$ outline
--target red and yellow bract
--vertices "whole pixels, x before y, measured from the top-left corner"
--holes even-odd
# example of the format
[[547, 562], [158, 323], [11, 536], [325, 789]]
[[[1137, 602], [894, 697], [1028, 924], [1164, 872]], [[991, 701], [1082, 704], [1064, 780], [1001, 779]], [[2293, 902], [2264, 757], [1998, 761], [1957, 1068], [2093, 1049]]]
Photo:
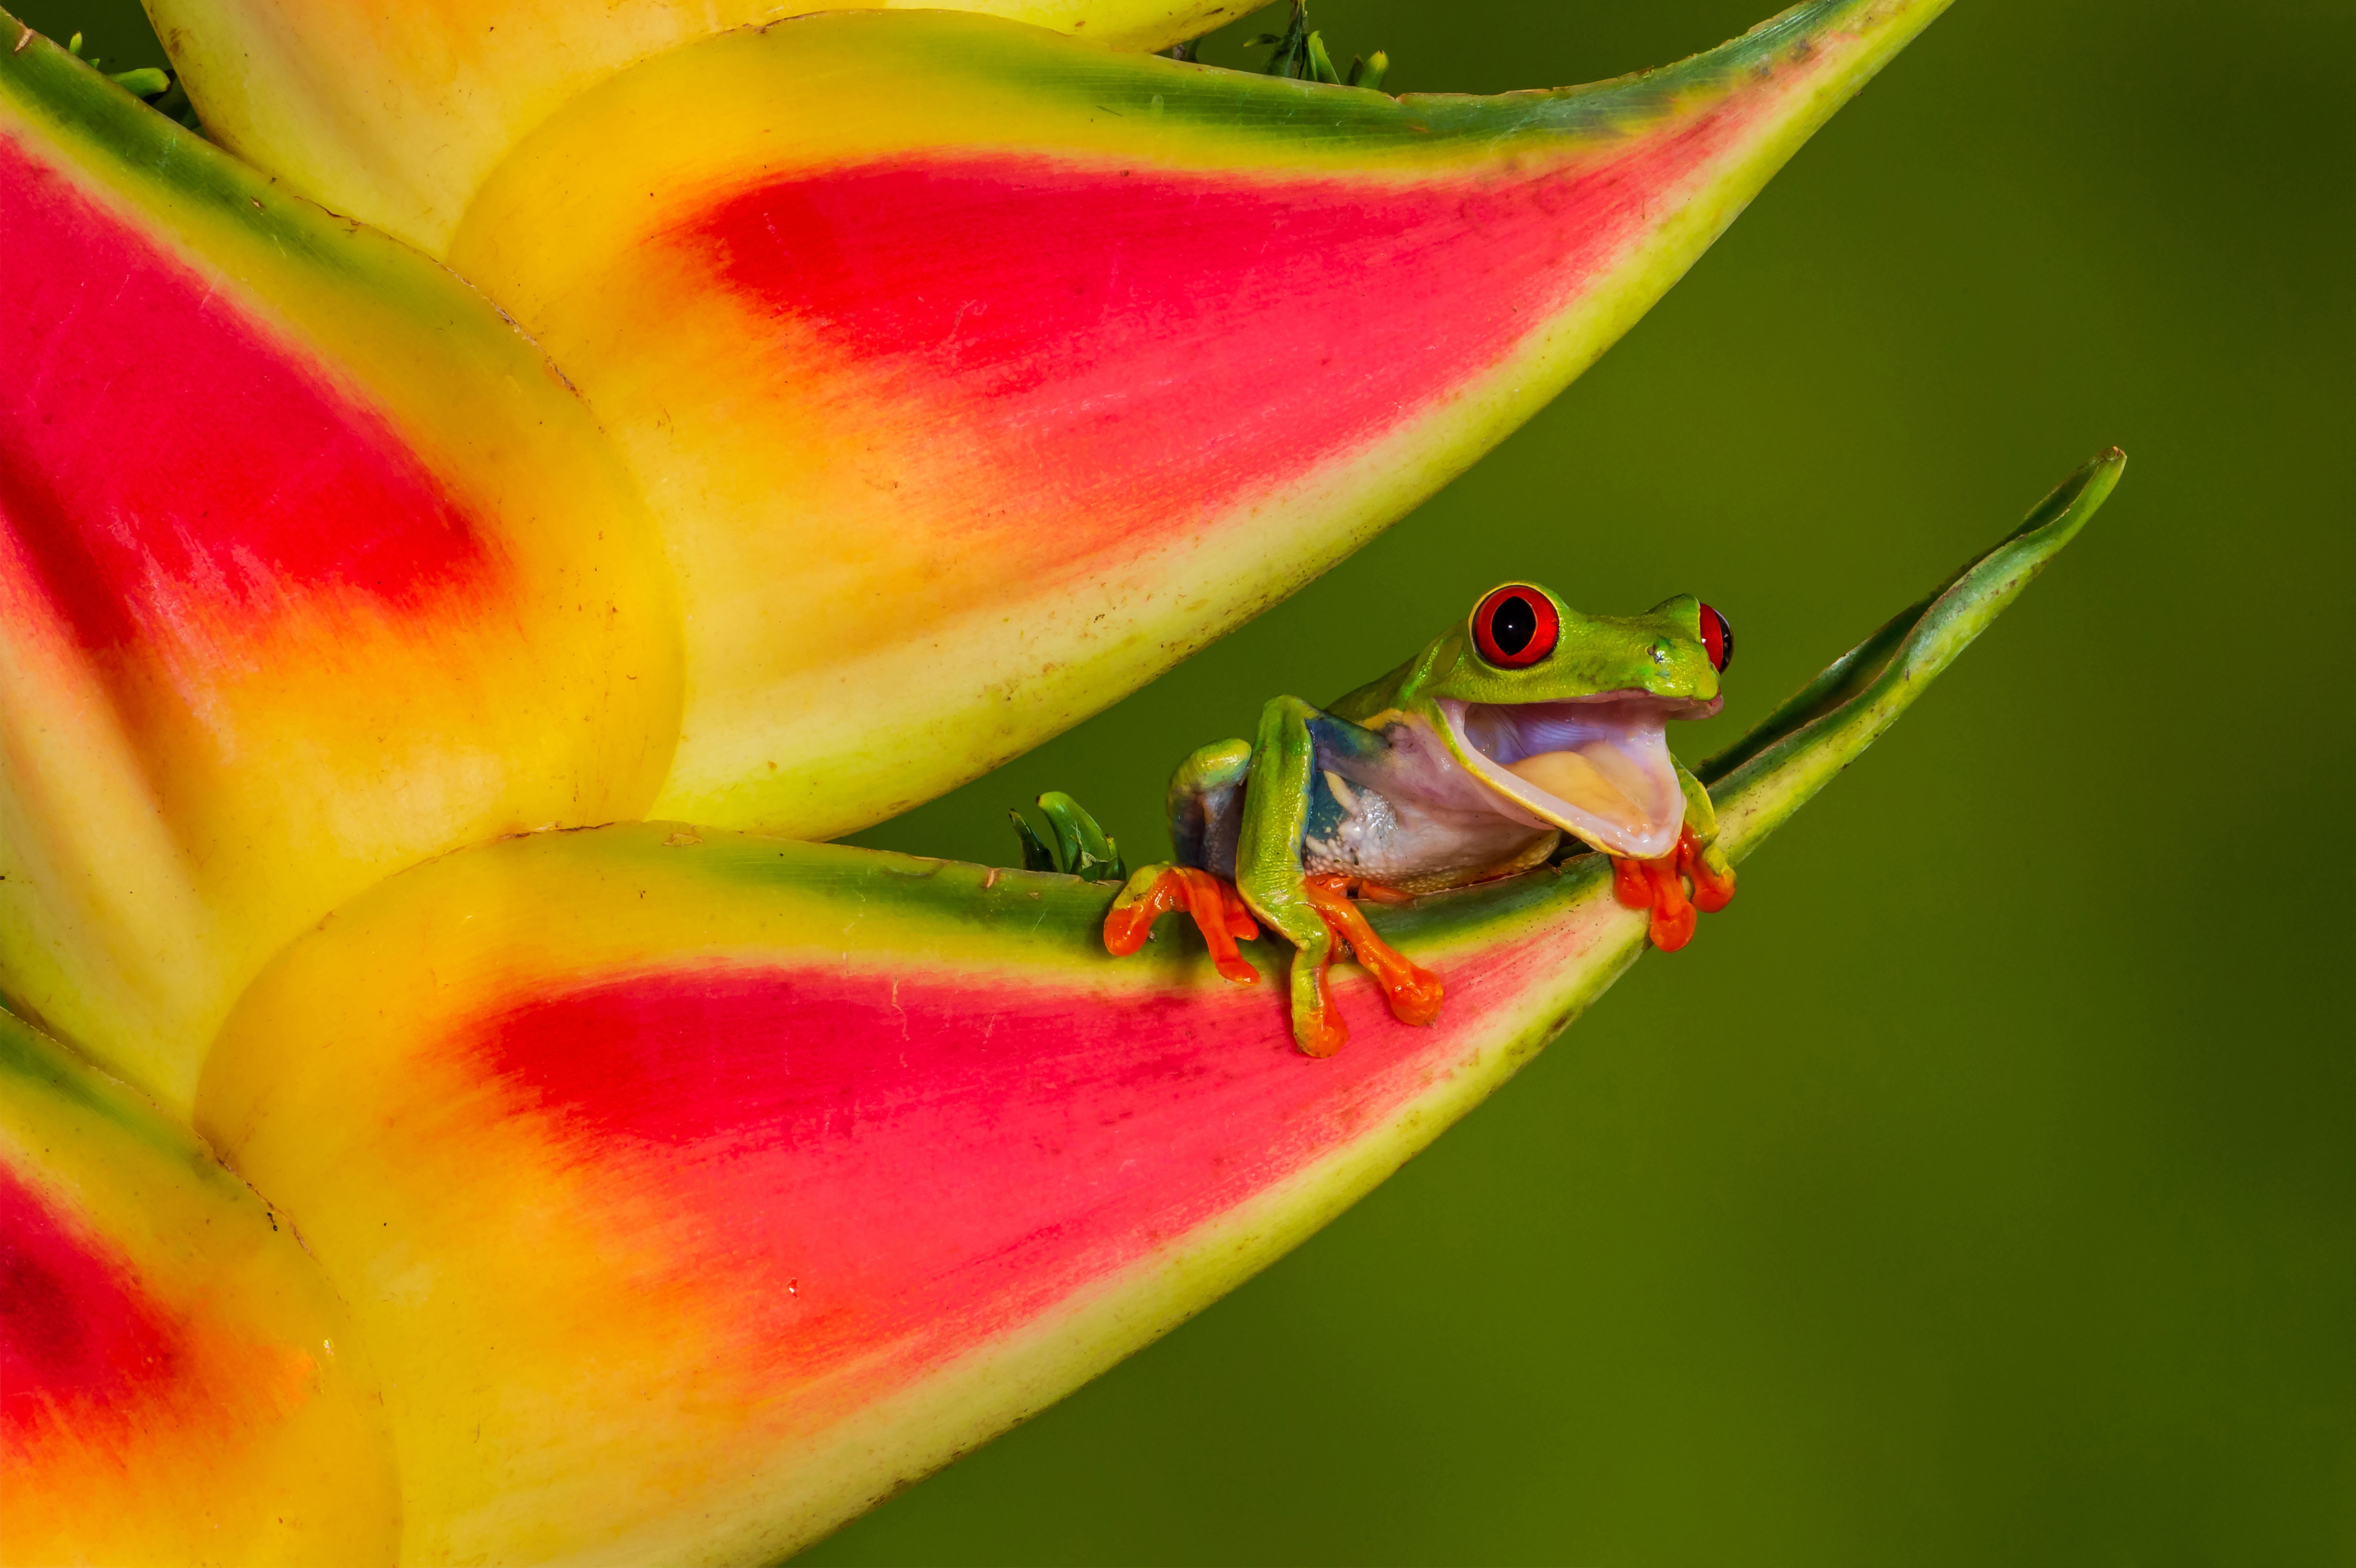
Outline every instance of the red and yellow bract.
[[1109, 889], [1044, 876], [709, 832], [692, 845], [661, 823], [527, 838], [453, 856], [384, 885], [276, 965], [235, 1015], [206, 1074], [199, 1124], [253, 1181], [294, 1208], [386, 1367], [413, 1560], [544, 1561], [601, 1548], [623, 1561], [775, 1556], [1066, 1391], [1298, 1240], [1397, 1165], [1636, 954], [1644, 927], [1580, 877], [1530, 885], [1451, 943], [1451, 1004], [1437, 1029], [1408, 1030], [1354, 984], [1340, 988], [1356, 1036], [1331, 1064], [1294, 1051], [1272, 986], [1228, 990], [1189, 947], [1113, 966], [1093, 941]]
[[669, 574], [637, 490], [547, 360], [481, 297], [414, 252], [284, 195], [38, 38], [0, 59], [0, 285], [12, 303], [0, 324], [0, 993], [182, 1112], [218, 1019], [265, 956], [342, 899], [428, 854], [502, 832], [636, 815], [653, 799], [677, 735], [680, 641]]
[[399, 1537], [400, 1504], [389, 1434], [366, 1359], [328, 1283], [279, 1219], [170, 1118], [17, 1021], [0, 1015], [0, 1561], [10, 1563], [391, 1563]]
[[452, 242], [451, 263], [499, 298], [565, 366], [633, 464], [663, 525], [687, 614], [685, 732], [655, 816], [830, 838], [930, 798], [1101, 708], [1309, 579], [1422, 499], [1557, 394], [1678, 277], [1810, 133], [1943, 7], [1944, 0], [1840, 0], [1815, 5], [1683, 65], [1594, 88], [1487, 98], [1388, 96], [1111, 52], [981, 16], [847, 11], [727, 34], [662, 56], [587, 91], [530, 135], [487, 180]]

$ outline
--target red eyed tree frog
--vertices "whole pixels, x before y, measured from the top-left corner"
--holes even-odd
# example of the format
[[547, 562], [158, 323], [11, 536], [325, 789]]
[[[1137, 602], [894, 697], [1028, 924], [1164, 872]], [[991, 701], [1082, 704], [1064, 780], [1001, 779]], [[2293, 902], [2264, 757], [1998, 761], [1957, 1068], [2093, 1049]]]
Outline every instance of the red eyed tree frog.
[[1326, 970], [1336, 953], [1353, 953], [1380, 982], [1396, 1017], [1429, 1025], [1440, 1006], [1440, 981], [1380, 941], [1351, 897], [1393, 902], [1533, 869], [1551, 860], [1568, 834], [1612, 857], [1621, 901], [1652, 912], [1652, 941], [1673, 951], [1691, 939], [1697, 912], [1722, 909], [1735, 888], [1707, 790], [1667, 751], [1665, 722], [1714, 716], [1733, 639], [1726, 618], [1691, 596], [1675, 597], [1637, 617], [1587, 617], [1536, 585], [1507, 584], [1483, 596], [1470, 615], [1392, 673], [1322, 709], [1289, 695], [1267, 703], [1255, 741], [1230, 740], [1194, 752], [1169, 786], [1169, 822], [1177, 862], [1143, 867], [1124, 886], [1106, 920], [1105, 943], [1116, 956], [1136, 952], [1160, 914], [1184, 908], [1201, 929], [1224, 977], [1246, 984], [1258, 978], [1235, 947], [1268, 924], [1295, 945], [1290, 993], [1293, 1037], [1303, 1053], [1328, 1057], [1347, 1038], [1326, 987]]

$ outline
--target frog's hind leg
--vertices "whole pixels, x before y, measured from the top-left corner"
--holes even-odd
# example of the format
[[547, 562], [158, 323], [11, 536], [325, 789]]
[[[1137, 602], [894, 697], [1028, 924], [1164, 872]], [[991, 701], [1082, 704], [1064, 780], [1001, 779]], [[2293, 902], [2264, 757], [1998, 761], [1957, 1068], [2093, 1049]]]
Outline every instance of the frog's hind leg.
[[[1342, 875], [1322, 874], [1305, 877], [1307, 897], [1338, 945], [1344, 945], [1376, 979], [1385, 993], [1394, 1016], [1403, 1023], [1421, 1026], [1434, 1023], [1441, 1006], [1442, 981], [1394, 950], [1375, 932], [1355, 902], [1347, 896], [1355, 879]], [[1382, 902], [1398, 901], [1392, 890], [1364, 885], [1361, 889]]]
[[1115, 956], [1130, 956], [1143, 947], [1156, 920], [1163, 914], [1184, 908], [1202, 933], [1220, 975], [1237, 984], [1257, 984], [1259, 974], [1240, 956], [1237, 940], [1257, 939], [1259, 928], [1233, 885], [1200, 868], [1163, 864], [1143, 867], [1131, 877], [1107, 915], [1103, 934], [1107, 950]]
[[1232, 740], [1197, 749], [1174, 772], [1168, 791], [1169, 827], [1178, 863], [1145, 866], [1130, 877], [1108, 914], [1103, 935], [1108, 952], [1126, 957], [1141, 950], [1161, 915], [1183, 908], [1203, 934], [1220, 975], [1236, 984], [1257, 984], [1259, 974], [1240, 956], [1237, 941], [1257, 939], [1260, 929], [1231, 880], [1241, 793], [1250, 773], [1251, 751], [1248, 742]]

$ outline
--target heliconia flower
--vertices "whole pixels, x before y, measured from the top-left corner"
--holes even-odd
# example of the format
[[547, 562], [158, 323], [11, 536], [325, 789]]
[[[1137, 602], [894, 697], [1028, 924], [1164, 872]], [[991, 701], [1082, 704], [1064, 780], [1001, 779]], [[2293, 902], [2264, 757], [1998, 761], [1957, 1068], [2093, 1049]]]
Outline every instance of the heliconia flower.
[[1573, 92], [1419, 99], [1195, 68], [963, 13], [843, 13], [710, 38], [619, 73], [553, 114], [474, 199], [452, 256], [498, 305], [381, 235], [294, 198], [11, 21], [0, 26], [0, 279], [9, 289], [0, 391], [0, 994], [172, 1105], [183, 1107], [215, 1023], [266, 954], [379, 875], [498, 832], [655, 815], [827, 837], [934, 795], [1119, 696], [1329, 564], [1480, 454], [1586, 364], [1671, 283], [1809, 132], [1944, 5], [1945, 0], [1816, 0], [1730, 46], [1653, 75]]
[[[1341, 987], [1355, 1037], [1339, 1058], [1316, 1061], [1292, 1049], [1280, 985], [1230, 989], [1174, 928], [1142, 958], [1110, 961], [1097, 939], [1112, 888], [1098, 883], [658, 823], [530, 836], [456, 854], [382, 884], [282, 954], [233, 1014], [202, 1079], [198, 1125], [240, 1171], [292, 1209], [377, 1360], [402, 1470], [404, 1555], [412, 1561], [760, 1561], [787, 1551], [1051, 1400], [1209, 1302], [1326, 1221], [1502, 1081], [1641, 953], [1648, 918], [1621, 906], [1601, 855], [1375, 914], [1387, 939], [1447, 975], [1448, 1004], [1429, 1029], [1397, 1024], [1361, 976]], [[2030, 580], [2108, 494], [2122, 461], [2112, 453], [2072, 478], [2011, 538], [1859, 647], [1710, 768], [1726, 848], [1738, 859], [1869, 744]]]
[[212, 1028], [264, 957], [337, 903], [417, 859], [502, 832], [641, 814], [662, 778], [677, 733], [680, 642], [669, 572], [637, 492], [573, 394], [538, 350], [478, 295], [412, 251], [301, 201], [141, 104], [52, 44], [10, 26], [0, 46], [0, 993], [184, 1113]]
[[389, 1432], [371, 1372], [331, 1287], [289, 1227], [176, 1121], [18, 1021], [0, 1014], [0, 1559], [12, 1563], [392, 1563], [399, 1538], [399, 1496]]
[[1945, 0], [1819, 0], [1685, 64], [1591, 88], [1491, 97], [1404, 97], [1122, 54], [969, 13], [839, 12], [715, 36], [617, 74], [559, 109], [492, 172], [450, 242], [449, 260], [533, 332], [581, 389], [630, 460], [662, 522], [686, 607], [686, 709], [679, 754], [653, 815], [815, 837], [835, 836], [937, 795], [1105, 706], [1314, 575], [1444, 483], [1562, 389], [1676, 280], [1812, 131], [1942, 9]]
[[[633, 62], [726, 29], [794, 15], [793, 5], [766, 0], [440, 0], [429, 6], [381, 5], [374, 0], [149, 0], [148, 11], [213, 136], [316, 200], [439, 255], [480, 181], [526, 132], [581, 91]], [[1196, 37], [1256, 7], [1256, 0], [985, 0], [965, 7], [1119, 48], [1148, 51]]]

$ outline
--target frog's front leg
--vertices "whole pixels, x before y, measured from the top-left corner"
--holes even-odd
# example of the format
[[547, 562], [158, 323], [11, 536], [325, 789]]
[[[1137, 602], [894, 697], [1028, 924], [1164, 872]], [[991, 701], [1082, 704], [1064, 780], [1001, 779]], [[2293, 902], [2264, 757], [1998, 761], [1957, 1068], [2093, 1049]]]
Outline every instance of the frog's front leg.
[[1332, 1002], [1326, 973], [1338, 947], [1346, 946], [1381, 983], [1395, 1015], [1408, 1023], [1428, 1024], [1437, 1015], [1441, 983], [1382, 942], [1347, 897], [1347, 877], [1305, 875], [1301, 854], [1321, 741], [1334, 749], [1363, 753], [1385, 745], [1379, 736], [1292, 697], [1278, 697], [1265, 706], [1253, 753], [1253, 774], [1245, 802], [1237, 848], [1237, 886], [1254, 912], [1295, 945], [1289, 995], [1294, 1039], [1304, 1054], [1332, 1056], [1346, 1041], [1347, 1030]]
[[1707, 789], [1681, 763], [1675, 766], [1685, 798], [1685, 819], [1676, 845], [1669, 854], [1649, 862], [1614, 858], [1615, 891], [1624, 907], [1652, 910], [1650, 939], [1660, 951], [1676, 951], [1688, 943], [1695, 932], [1698, 913], [1716, 913], [1727, 907], [1735, 893], [1735, 874], [1730, 861], [1717, 846], [1719, 827]]

